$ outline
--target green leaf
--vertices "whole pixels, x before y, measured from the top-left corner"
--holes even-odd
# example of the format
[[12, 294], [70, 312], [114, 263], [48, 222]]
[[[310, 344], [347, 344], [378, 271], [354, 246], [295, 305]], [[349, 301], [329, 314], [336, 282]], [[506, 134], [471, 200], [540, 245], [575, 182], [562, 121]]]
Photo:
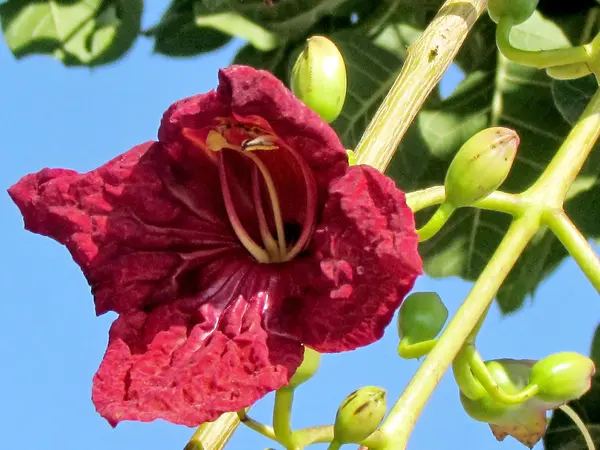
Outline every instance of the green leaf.
[[[586, 450], [588, 448], [580, 431], [570, 418], [560, 410], [555, 410], [544, 438], [544, 448], [547, 450]], [[596, 447], [600, 446], [600, 376], [595, 376], [592, 381], [592, 385], [590, 391], [578, 400], [571, 402], [568, 404], [580, 417], [591, 435]]]
[[557, 108], [565, 119], [572, 124], [576, 123], [579, 117], [585, 108], [590, 99], [598, 88], [598, 83], [594, 75], [589, 76], [572, 80], [554, 80], [552, 90], [554, 101]]
[[[207, 15], [226, 12], [234, 12], [253, 22], [257, 25], [277, 35], [282, 41], [299, 39], [307, 35], [311, 27], [324, 17], [333, 13], [345, 3], [353, 0], [280, 0], [271, 6], [265, 5], [264, 0], [247, 0], [243, 2], [235, 0], [202, 0], [203, 5], [207, 8]], [[229, 23], [229, 34], [236, 35], [236, 24]]]
[[133, 44], [140, 30], [143, 0], [94, 0], [68, 1], [46, 0], [30, 1], [12, 0], [0, 6], [0, 17], [5, 39], [12, 53], [18, 58], [34, 54], [50, 54], [67, 65], [97, 66], [117, 60], [127, 52]]
[[200, 27], [196, 22], [196, 15], [209, 11], [205, 7], [202, 11], [203, 4], [195, 0], [174, 0], [164, 14], [158, 24], [143, 33], [155, 38], [154, 51], [161, 54], [178, 57], [187, 57], [213, 51], [225, 45], [231, 40], [231, 36], [209, 27]]

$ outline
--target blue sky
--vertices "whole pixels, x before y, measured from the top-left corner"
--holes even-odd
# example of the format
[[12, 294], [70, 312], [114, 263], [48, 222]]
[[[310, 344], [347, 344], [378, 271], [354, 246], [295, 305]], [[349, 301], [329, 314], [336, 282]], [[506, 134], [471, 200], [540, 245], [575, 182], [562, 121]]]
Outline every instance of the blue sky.
[[[114, 315], [95, 317], [92, 299], [86, 282], [66, 250], [52, 240], [23, 231], [20, 213], [5, 193], [0, 196], [0, 236], [3, 251], [0, 260], [0, 280], [3, 290], [0, 302], [0, 437], [0, 448], [10, 450], [31, 446], [53, 450], [181, 450], [194, 430], [160, 421], [149, 424], [123, 423], [113, 430], [95, 411], [90, 398], [92, 378], [106, 349], [107, 332]], [[120, 63], [93, 70], [65, 68], [48, 57], [35, 57], [16, 63], [4, 45], [0, 45], [2, 163], [0, 167], [0, 186], [5, 189], [27, 173], [46, 167], [63, 167], [88, 171], [136, 144], [154, 138], [162, 113], [173, 101], [215, 87], [217, 68], [227, 66], [240, 42], [233, 44], [219, 52], [194, 59], [171, 59], [151, 54], [151, 41], [143, 39]], [[588, 352], [594, 328], [600, 320], [600, 305], [597, 294], [571, 260], [540, 287], [533, 302], [514, 315], [503, 319], [494, 306], [479, 336], [479, 348], [486, 359], [505, 357], [538, 359], [553, 352], [568, 351]], [[294, 412], [294, 427], [332, 423], [338, 403], [349, 393], [362, 385], [377, 385], [387, 388], [390, 402], [396, 400], [418, 366], [417, 362], [400, 360], [396, 355], [395, 326], [391, 326], [381, 342], [351, 353], [325, 356], [318, 376], [298, 391]], [[411, 449], [524, 449], [510, 438], [503, 444], [496, 443], [487, 426], [469, 419], [461, 408], [453, 378], [446, 376], [422, 415], [411, 441]], [[471, 286], [457, 279], [435, 280], [420, 278], [416, 289], [439, 291], [451, 312], [455, 311]], [[228, 445], [231, 450], [261, 449], [271, 445], [269, 441], [242, 427]], [[273, 398], [269, 395], [252, 410], [255, 417], [268, 422]], [[152, 24], [161, 11], [149, 9], [145, 14], [145, 24]], [[455, 74], [445, 80], [446, 86], [456, 84]], [[146, 2], [152, 7], [159, 2]]]

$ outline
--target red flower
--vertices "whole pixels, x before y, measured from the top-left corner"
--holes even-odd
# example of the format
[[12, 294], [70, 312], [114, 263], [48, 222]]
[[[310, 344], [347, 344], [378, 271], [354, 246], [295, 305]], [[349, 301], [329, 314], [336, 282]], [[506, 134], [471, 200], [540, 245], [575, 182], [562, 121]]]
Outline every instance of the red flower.
[[122, 420], [150, 421], [158, 418], [191, 426], [216, 419], [221, 413], [247, 407], [270, 391], [285, 385], [300, 363], [304, 344], [324, 353], [350, 350], [377, 341], [421, 270], [413, 217], [403, 194], [392, 181], [368, 166], [348, 167], [345, 151], [334, 131], [269, 73], [236, 65], [221, 71], [219, 89], [174, 103], [163, 116], [157, 142], [142, 143], [95, 170], [84, 174], [62, 169], [47, 169], [26, 176], [8, 190], [22, 212], [27, 230], [49, 236], [67, 246], [91, 286], [98, 315], [112, 309], [120, 315], [111, 327], [108, 349], [94, 380], [93, 400], [99, 412], [113, 425]]

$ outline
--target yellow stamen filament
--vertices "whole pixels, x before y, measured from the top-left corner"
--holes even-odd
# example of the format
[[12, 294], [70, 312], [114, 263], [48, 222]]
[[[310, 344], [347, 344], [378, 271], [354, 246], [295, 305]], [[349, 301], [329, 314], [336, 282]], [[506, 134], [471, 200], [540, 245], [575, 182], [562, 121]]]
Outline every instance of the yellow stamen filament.
[[255, 165], [252, 175], [253, 196], [259, 223], [259, 228], [264, 245], [270, 255], [276, 260], [280, 260], [281, 258], [277, 243], [273, 237], [269, 229], [262, 203], [260, 188], [260, 183], [258, 169]]
[[224, 200], [225, 207], [233, 229], [236, 235], [242, 244], [257, 261], [261, 263], [266, 263], [270, 262], [269, 254], [254, 241], [248, 234], [244, 228], [235, 209], [231, 192], [228, 185], [227, 176], [225, 169], [224, 158], [223, 152], [220, 152], [219, 165], [219, 173]]
[[260, 171], [266, 184], [270, 199], [275, 223], [277, 239], [279, 246], [279, 252], [282, 258], [286, 259], [287, 251], [282, 216], [279, 202], [274, 182], [267, 167], [264, 164], [257, 156], [249, 152], [242, 152], [242, 154], [254, 162]]
[[316, 200], [317, 193], [315, 184], [312, 182], [312, 175], [303, 159], [298, 155], [296, 151], [291, 148], [287, 147], [288, 150], [296, 160], [302, 171], [306, 189], [306, 216], [302, 228], [302, 232], [297, 241], [284, 257], [284, 261], [289, 261], [298, 255], [304, 248], [308, 242], [312, 234], [315, 219], [316, 209], [312, 205]]

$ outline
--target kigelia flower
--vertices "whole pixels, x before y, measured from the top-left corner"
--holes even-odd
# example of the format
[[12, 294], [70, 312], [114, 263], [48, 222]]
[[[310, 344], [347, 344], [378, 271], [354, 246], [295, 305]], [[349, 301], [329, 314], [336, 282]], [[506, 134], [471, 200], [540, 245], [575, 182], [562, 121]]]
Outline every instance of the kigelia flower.
[[156, 141], [140, 144], [96, 169], [83, 174], [63, 169], [47, 169], [25, 176], [8, 191], [22, 212], [27, 230], [52, 237], [67, 247], [91, 286], [98, 315], [111, 310], [119, 315], [111, 327], [107, 351], [94, 379], [92, 397], [99, 413], [114, 425], [123, 420], [151, 421], [158, 418], [191, 426], [216, 419], [220, 414], [249, 406], [262, 396], [287, 384], [303, 357], [303, 344], [321, 352], [343, 352], [377, 341], [422, 269], [412, 213], [394, 182], [369, 166], [348, 166], [346, 152], [334, 131], [269, 73], [239, 65], [220, 71], [218, 89], [176, 102], [165, 112]]

